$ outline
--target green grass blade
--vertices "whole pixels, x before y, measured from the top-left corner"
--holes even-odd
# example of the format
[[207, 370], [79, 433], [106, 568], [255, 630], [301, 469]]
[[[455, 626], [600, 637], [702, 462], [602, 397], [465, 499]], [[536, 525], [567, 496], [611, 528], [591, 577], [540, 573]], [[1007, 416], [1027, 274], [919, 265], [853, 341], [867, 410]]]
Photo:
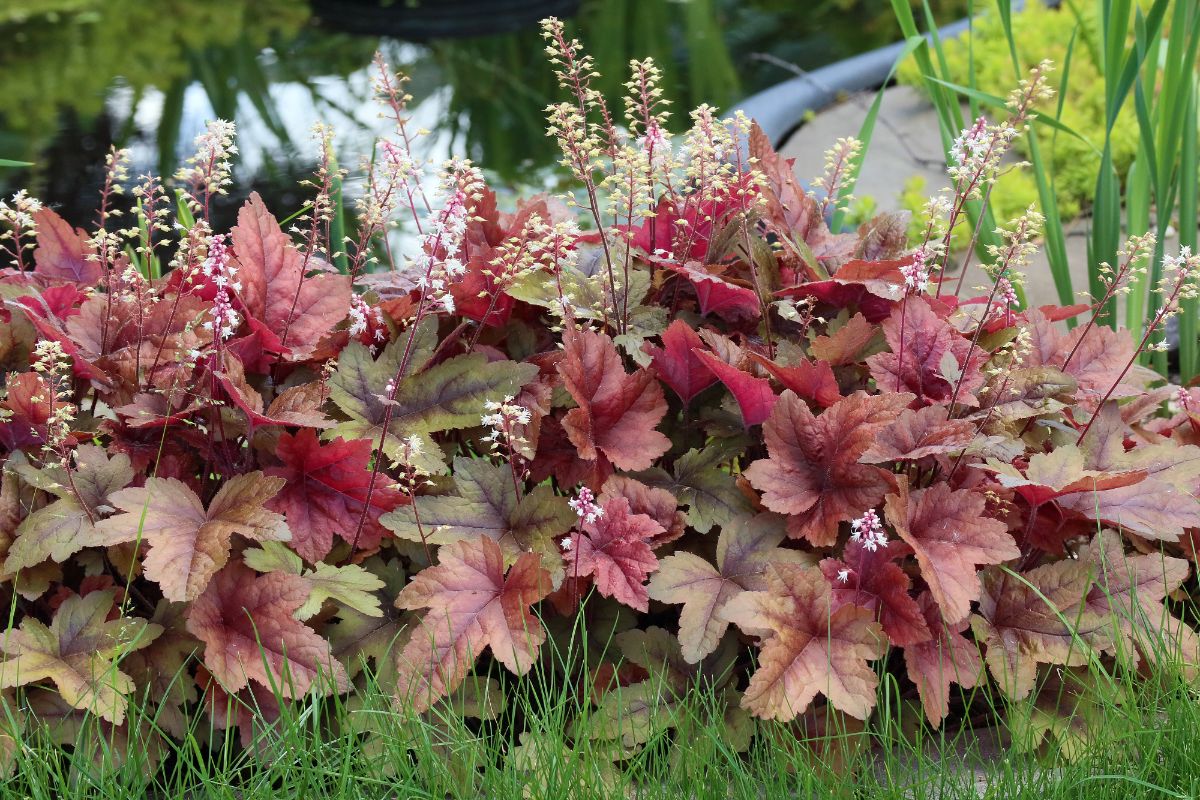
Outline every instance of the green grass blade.
[[[1148, 232], [1150, 227], [1150, 175], [1141, 151], [1131, 166], [1126, 179], [1126, 218], [1127, 232], [1129, 236], [1142, 235]], [[1141, 330], [1145, 317], [1146, 284], [1147, 280], [1145, 274], [1136, 274], [1130, 281], [1130, 293], [1126, 296], [1125, 326], [1132, 331]]]
[[[862, 144], [862, 152], [853, 160], [839, 195], [839, 200], [843, 200], [852, 195], [860, 174], [863, 161], [870, 147], [878, 115], [885, 91], [888, 87], [896, 70], [916, 49], [924, 44], [924, 39], [919, 37], [906, 40], [905, 44], [876, 95], [861, 126], [857, 137]], [[831, 221], [831, 229], [835, 232], [841, 231], [844, 224], [845, 211], [843, 202], [838, 202]]]
[[[1180, 227], [1179, 234], [1181, 246], [1191, 247], [1193, 252], [1197, 251], [1198, 188], [1198, 165], [1197, 96], [1196, 80], [1194, 74], [1190, 78], [1185, 106], [1181, 140], [1179, 208]], [[1200, 312], [1200, 301], [1190, 299], [1184, 301], [1179, 319], [1180, 347], [1180, 373], [1182, 382], [1189, 382], [1197, 373], [1197, 341], [1199, 334], [1197, 316]]]
[[[934, 77], [930, 80], [956, 93], [990, 107], [1002, 109], [1006, 107], [1006, 99], [977, 89], [967, 87]], [[1090, 141], [1070, 127], [1064, 124], [1058, 119], [1045, 115], [1038, 115], [1034, 120], [1034, 125], [1042, 125], [1067, 134], [1086, 144], [1099, 154], [1099, 149]]]

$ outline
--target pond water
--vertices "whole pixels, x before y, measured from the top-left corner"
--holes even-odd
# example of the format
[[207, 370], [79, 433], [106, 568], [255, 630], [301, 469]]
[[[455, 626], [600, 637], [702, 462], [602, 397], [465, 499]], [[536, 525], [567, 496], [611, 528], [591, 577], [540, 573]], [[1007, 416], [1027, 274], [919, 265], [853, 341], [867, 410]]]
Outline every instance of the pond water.
[[[897, 36], [889, 0], [304, 0], [3, 0], [0, 13], [0, 158], [31, 161], [32, 169], [0, 169], [0, 193], [24, 186], [79, 225], [90, 219], [105, 153], [111, 145], [131, 148], [134, 174], [172, 174], [207, 120], [218, 117], [238, 122], [241, 158], [236, 177], [239, 194], [260, 190], [272, 209], [295, 210], [304, 202], [297, 184], [314, 166], [311, 126], [320, 119], [335, 127], [337, 151], [349, 167], [365, 154], [382, 123], [371, 100], [371, 60], [376, 49], [409, 77], [416, 123], [430, 130], [430, 157], [464, 153], [483, 165], [501, 187], [544, 186], [555, 181], [553, 144], [544, 135], [543, 108], [558, 97], [537, 29], [537, 19], [552, 14], [564, 18], [596, 59], [602, 90], [616, 99], [630, 59], [653, 55], [664, 71], [664, 86], [679, 119], [701, 101], [722, 107], [794, 74], [894, 40]], [[960, 14], [966, 0], [934, 3], [940, 21]]]

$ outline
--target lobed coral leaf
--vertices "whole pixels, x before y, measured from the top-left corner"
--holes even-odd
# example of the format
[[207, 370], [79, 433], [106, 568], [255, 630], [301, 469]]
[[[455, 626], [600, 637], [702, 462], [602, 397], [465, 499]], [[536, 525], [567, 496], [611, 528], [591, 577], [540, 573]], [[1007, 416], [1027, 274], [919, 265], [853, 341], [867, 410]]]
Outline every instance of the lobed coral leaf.
[[300, 576], [279, 572], [256, 575], [241, 562], [232, 562], [217, 573], [203, 593], [192, 603], [187, 620], [187, 630], [205, 644], [203, 658], [205, 666], [227, 692], [237, 692], [254, 682], [285, 698], [296, 698], [306, 694], [315, 686], [323, 692], [348, 690], [346, 671], [332, 656], [328, 642], [294, 616], [308, 599], [311, 589]]
[[930, 592], [923, 592], [916, 601], [932, 636], [927, 640], [907, 645], [904, 649], [904, 657], [908, 676], [917, 687], [928, 719], [933, 726], [938, 726], [949, 712], [949, 698], [951, 683], [957, 683], [965, 689], [973, 688], [981, 677], [982, 663], [978, 645], [961, 635], [970, 624], [966, 619], [952, 626], [945, 623], [939, 607]]
[[787, 537], [783, 517], [765, 512], [754, 517], [746, 516], [723, 528], [718, 541], [716, 567], [694, 553], [683, 551], [665, 557], [650, 582], [648, 592], [650, 598], [664, 603], [681, 604], [679, 637], [683, 658], [690, 663], [696, 663], [714, 651], [730, 624], [721, 613], [728, 603], [744, 591], [765, 589], [764, 575], [769, 565], [779, 562], [791, 562], [804, 559], [799, 551], [783, 549], [778, 546]]
[[871, 356], [867, 360], [872, 376], [883, 390], [897, 392], [911, 392], [922, 402], [948, 402], [957, 393], [956, 402], [978, 405], [974, 392], [985, 383], [981, 368], [988, 354], [962, 336], [946, 321], [933, 312], [929, 302], [919, 296], [908, 296], [883, 323], [883, 330], [891, 351]]
[[220, 488], [206, 510], [193, 490], [178, 480], [170, 478], [149, 478], [144, 487], [124, 489], [111, 495], [111, 503], [122, 512], [97, 524], [98, 538], [106, 545], [145, 541], [151, 547], [144, 563], [147, 576], [159, 584], [165, 597], [174, 601], [196, 600], [205, 590], [210, 580], [228, 562], [233, 533], [261, 541], [290, 539], [290, 533], [283, 516], [266, 508], [265, 504], [284, 487], [284, 479], [255, 472], [231, 478]]
[[995, 564], [1018, 557], [1020, 552], [1004, 524], [983, 514], [987, 502], [979, 492], [963, 489], [955, 490], [945, 483], [935, 483], [931, 487], [910, 492], [906, 479], [898, 478], [898, 492], [888, 495], [885, 506], [886, 517], [903, 541], [914, 550], [923, 577], [949, 625], [957, 624], [968, 616], [971, 602], [979, 599], [981, 588], [975, 566]]
[[742, 704], [758, 717], [788, 721], [803, 713], [818, 694], [824, 694], [836, 709], [865, 720], [874, 704], [878, 678], [867, 662], [882, 656], [887, 642], [870, 611], [849, 604], [833, 610], [830, 586], [818, 568], [791, 564], [776, 564], [766, 572], [767, 590], [743, 593], [727, 602], [722, 615], [747, 633], [763, 638], [758, 668], [746, 689]]
[[871, 611], [893, 645], [902, 646], [930, 640], [931, 634], [916, 602], [910, 594], [911, 579], [894, 561], [903, 554], [896, 545], [868, 549], [862, 542], [850, 541], [846, 546], [841, 559], [825, 559], [820, 562], [820, 569], [831, 585], [834, 609], [843, 605], [854, 605]]
[[659, 567], [649, 542], [665, 531], [650, 515], [631, 513], [629, 499], [618, 497], [608, 501], [603, 507], [603, 515], [593, 522], [584, 522], [583, 531], [572, 536], [572, 551], [567, 568], [572, 577], [593, 577], [597, 590], [602, 594], [643, 612], [648, 610], [649, 591], [645, 585], [647, 577]]
[[100, 279], [103, 270], [100, 261], [89, 258], [91, 251], [86, 233], [79, 229], [73, 229], [60, 215], [48, 208], [42, 208], [32, 215], [37, 228], [37, 247], [34, 252], [35, 273], [49, 278], [71, 281], [93, 287]]
[[1091, 566], [1078, 561], [1064, 560], [1044, 565], [1019, 575], [993, 568], [983, 571], [983, 589], [978, 612], [970, 618], [976, 640], [986, 645], [985, 660], [998, 685], [1012, 699], [1024, 699], [1034, 689], [1039, 663], [1073, 666], [1085, 665], [1093, 655], [1093, 648], [1110, 649], [1111, 641], [1108, 631], [1109, 621], [1084, 603], [1092, 587]]
[[395, 605], [408, 610], [428, 609], [397, 659], [399, 697], [411, 701], [416, 712], [427, 710], [433, 702], [458, 688], [480, 654], [489, 647], [495, 658], [516, 674], [525, 674], [546, 637], [541, 621], [529, 613], [529, 607], [550, 593], [550, 577], [534, 554], [522, 554], [506, 573], [500, 547], [489, 538], [451, 543], [440, 550], [438, 564], [418, 573], [399, 595]]
[[243, 285], [239, 294], [248, 312], [279, 336], [281, 345], [294, 360], [306, 357], [315, 349], [318, 342], [344, 320], [349, 312], [351, 287], [348, 276], [320, 272], [314, 275], [305, 274], [319, 266], [319, 259], [311, 255], [307, 256], [292, 245], [257, 193], [253, 193], [238, 213], [238, 223], [232, 230], [232, 240], [238, 264], [237, 275]]
[[594, 461], [604, 456], [620, 469], [638, 470], [647, 468], [671, 446], [667, 437], [654, 429], [666, 413], [667, 407], [661, 387], [654, 379], [653, 374], [643, 369], [627, 375], [612, 340], [606, 335], [568, 326], [563, 330], [564, 356], [558, 367], [566, 388], [580, 407], [569, 411], [563, 419], [563, 428], [583, 459]]
[[879, 503], [892, 485], [888, 474], [877, 467], [857, 463], [871, 445], [874, 435], [910, 402], [912, 396], [903, 393], [872, 396], [859, 393], [843, 399], [816, 417], [793, 392], [785, 391], [763, 428], [770, 458], [753, 462], [744, 472], [754, 487], [763, 492], [763, 503], [771, 510], [790, 515], [789, 531], [793, 537], [804, 537], [817, 546], [827, 546], [835, 541], [838, 524], [856, 517]]

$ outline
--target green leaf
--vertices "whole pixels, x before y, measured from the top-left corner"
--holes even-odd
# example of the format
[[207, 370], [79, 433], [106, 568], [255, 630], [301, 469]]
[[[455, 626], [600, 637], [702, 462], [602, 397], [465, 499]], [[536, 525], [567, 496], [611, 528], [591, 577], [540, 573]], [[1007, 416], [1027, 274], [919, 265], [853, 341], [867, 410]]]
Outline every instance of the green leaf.
[[0, 158], [0, 167], [19, 168], [29, 167], [33, 166], [33, 162], [20, 161]]
[[[1006, 99], [977, 89], [967, 87], [934, 77], [929, 77], [930, 80], [979, 103], [996, 108], [1006, 108]], [[1039, 113], [1034, 119], [1034, 124], [1044, 125], [1072, 136], [1090, 147], [1099, 155], [1100, 150], [1090, 141], [1054, 117]]]
[[[388, 456], [397, 457], [403, 450], [405, 438], [416, 434], [423, 439], [422, 452], [415, 465], [431, 473], [440, 473], [445, 469], [439, 449], [428, 439], [431, 433], [478, 426], [485, 402], [517, 394], [521, 386], [535, 378], [538, 371], [536, 365], [509, 361], [489, 362], [481, 353], [456, 357], [419, 372], [409, 371], [397, 386], [383, 449]], [[387, 411], [387, 385], [398, 373], [404, 350], [404, 339], [388, 347], [378, 360], [373, 359], [368, 349], [354, 341], [341, 354], [336, 372], [330, 381], [330, 397], [349, 419], [326, 432], [326, 438], [367, 439], [379, 444]], [[414, 344], [413, 351], [419, 355], [426, 352], [423, 332]], [[421, 363], [410, 355], [410, 364]]]
[[732, 474], [719, 465], [729, 456], [720, 448], [710, 447], [703, 450], [692, 449], [676, 460], [673, 477], [658, 467], [636, 474], [637, 479], [651, 486], [665, 489], [675, 495], [681, 504], [688, 506], [688, 524], [702, 534], [717, 526], [723, 526], [742, 516], [752, 513], [753, 509], [748, 498], [740, 491]]
[[310, 587], [310, 596], [294, 613], [296, 620], [306, 620], [318, 613], [326, 600], [331, 600], [343, 608], [347, 608], [369, 617], [383, 617], [379, 597], [374, 593], [385, 587], [384, 581], [361, 566], [353, 564], [338, 566], [320, 562], [310, 571], [305, 571], [302, 559], [281, 543], [269, 541], [262, 543], [260, 548], [247, 549], [243, 554], [245, 564], [259, 573], [282, 572], [301, 577]]
[[457, 457], [454, 461], [455, 495], [421, 496], [414, 498], [414, 505], [402, 506], [380, 517], [380, 523], [402, 539], [434, 545], [443, 545], [462, 540], [476, 540], [484, 536], [498, 542], [507, 563], [511, 563], [523, 552], [537, 552], [557, 588], [563, 578], [563, 559], [555, 539], [567, 533], [575, 523], [576, 516], [569, 506], [567, 498], [555, 495], [551, 486], [539, 486], [518, 500], [509, 466], [478, 458]]

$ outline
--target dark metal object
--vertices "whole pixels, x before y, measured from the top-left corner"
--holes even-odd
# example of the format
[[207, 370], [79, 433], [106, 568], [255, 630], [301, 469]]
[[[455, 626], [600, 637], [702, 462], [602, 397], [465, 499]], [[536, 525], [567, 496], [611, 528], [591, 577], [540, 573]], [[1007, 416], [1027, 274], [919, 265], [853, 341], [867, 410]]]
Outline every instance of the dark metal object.
[[357, 35], [387, 36], [417, 42], [439, 39], [467, 38], [527, 30], [546, 16], [570, 17], [577, 13], [581, 0], [309, 0], [313, 13], [326, 27]]

